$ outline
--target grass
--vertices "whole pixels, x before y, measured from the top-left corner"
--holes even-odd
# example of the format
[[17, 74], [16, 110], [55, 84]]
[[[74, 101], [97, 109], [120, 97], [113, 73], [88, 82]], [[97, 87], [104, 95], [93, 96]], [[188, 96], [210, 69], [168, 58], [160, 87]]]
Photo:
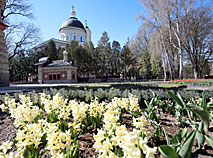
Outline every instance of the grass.
[[183, 90], [196, 90], [196, 86], [195, 88], [190, 87], [190, 88], [185, 85], [184, 85], [180, 83], [167, 83], [161, 82], [161, 83], [154, 81], [148, 82], [123, 82], [105, 83], [93, 83], [83, 84], [76, 86], [77, 88], [81, 89], [85, 89], [85, 88], [89, 89], [93, 88], [94, 89], [102, 88], [103, 89], [115, 88], [122, 89], [128, 89], [132, 88], [139, 89], [166, 89]]

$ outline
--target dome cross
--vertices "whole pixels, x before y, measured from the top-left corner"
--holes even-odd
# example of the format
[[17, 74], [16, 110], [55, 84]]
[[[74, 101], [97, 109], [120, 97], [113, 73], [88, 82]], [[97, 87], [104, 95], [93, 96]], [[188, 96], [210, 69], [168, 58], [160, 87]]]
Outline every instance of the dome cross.
[[74, 6], [72, 6], [71, 17], [75, 17], [76, 16], [76, 12], [74, 10]]

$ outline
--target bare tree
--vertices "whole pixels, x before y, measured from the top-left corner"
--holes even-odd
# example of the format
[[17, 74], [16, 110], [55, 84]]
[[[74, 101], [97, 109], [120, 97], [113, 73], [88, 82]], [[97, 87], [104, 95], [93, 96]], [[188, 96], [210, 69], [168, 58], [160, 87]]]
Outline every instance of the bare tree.
[[1, 13], [1, 19], [4, 21], [8, 19], [11, 15], [18, 15], [30, 18], [34, 17], [33, 16], [32, 12], [31, 14], [32, 7], [28, 2], [28, 0], [5, 0], [5, 2], [3, 6], [4, 7], [0, 7], [1, 8], [3, 9], [0, 11]]
[[26, 21], [21, 21], [25, 18], [32, 20], [33, 18], [32, 7], [28, 0], [5, 0], [5, 2], [2, 8], [1, 13], [1, 18], [8, 26], [8, 27], [5, 32], [5, 39], [6, 41], [9, 54], [9, 60], [11, 59], [17, 54], [24, 51], [24, 50], [28, 49], [37, 43], [40, 39], [40, 29], [32, 24], [24, 22]]
[[33, 24], [28, 24], [27, 26], [23, 26], [20, 30], [19, 28], [19, 35], [17, 32], [18, 40], [16, 42], [10, 43], [9, 48], [8, 46], [10, 53], [9, 60], [13, 58], [15, 55], [28, 49], [37, 43], [40, 39], [39, 28], [34, 26]]
[[[203, 6], [195, 0], [141, 0], [141, 2], [146, 9], [149, 13], [149, 17], [144, 17], [143, 15], [139, 15], [138, 18], [151, 25], [156, 28], [156, 32], [160, 33], [159, 39], [161, 44], [163, 61], [168, 63], [163, 63], [164, 67], [164, 72], [166, 72], [166, 64], [170, 73], [170, 77], [172, 80], [174, 74], [179, 74], [179, 78], [183, 78], [183, 55], [187, 54], [192, 64], [194, 72], [196, 78], [201, 76], [201, 72], [206, 62], [210, 59], [212, 55], [211, 45], [212, 47], [212, 28], [208, 27], [212, 26], [211, 19], [208, 21], [209, 18], [208, 13], [211, 18], [211, 13], [209, 10], [207, 15], [196, 8], [196, 5]], [[207, 8], [206, 12], [210, 9]], [[182, 20], [184, 16], [185, 20]], [[177, 72], [177, 66], [179, 71]], [[195, 15], [197, 16], [195, 19]]]
[[182, 35], [183, 28], [182, 26], [184, 25], [182, 20], [181, 22], [181, 19], [182, 15], [188, 16], [187, 15], [190, 11], [194, 2], [194, 0], [165, 0], [164, 5], [165, 14], [165, 18], [168, 29], [169, 34], [168, 35], [169, 43], [178, 51], [179, 63], [179, 78], [182, 78], [183, 76], [183, 51], [182, 47], [183, 39], [183, 33]]
[[188, 55], [188, 57], [191, 62], [193, 71], [194, 71], [194, 77], [197, 78], [202, 78], [201, 73], [204, 67], [208, 62], [208, 61], [213, 59], [212, 49], [213, 43], [213, 36], [212, 32], [213, 28], [212, 15], [211, 8], [209, 7], [199, 7], [197, 8], [192, 10], [189, 15], [185, 16], [183, 20], [185, 24], [184, 35], [184, 40], [183, 46]]
[[[166, 77], [166, 70], [168, 68], [170, 75], [170, 79], [172, 79], [173, 78], [172, 65], [170, 56], [172, 49], [168, 49], [168, 47], [166, 47], [165, 35], [167, 35], [167, 30], [168, 30], [166, 26], [165, 13], [164, 4], [163, 0], [141, 0], [142, 5], [146, 8], [150, 16], [146, 17], [141, 14], [139, 15], [137, 19], [140, 19], [144, 21], [144, 23], [147, 23], [154, 28], [155, 32], [159, 33], [159, 41], [161, 45], [162, 57], [162, 59], [163, 63], [164, 61], [168, 63], [167, 64], [165, 63], [163, 64], [164, 68], [164, 77]], [[166, 80], [166, 78], [163, 79]], [[167, 68], [166, 67], [167, 65]]]
[[131, 39], [130, 44], [130, 49], [132, 53], [133, 53], [136, 58], [137, 61], [140, 61], [140, 59], [143, 54], [143, 53], [148, 52], [149, 46], [150, 35], [151, 35], [153, 31], [152, 31], [151, 27], [146, 25], [147, 24], [142, 24], [138, 31], [138, 32], [135, 37]]

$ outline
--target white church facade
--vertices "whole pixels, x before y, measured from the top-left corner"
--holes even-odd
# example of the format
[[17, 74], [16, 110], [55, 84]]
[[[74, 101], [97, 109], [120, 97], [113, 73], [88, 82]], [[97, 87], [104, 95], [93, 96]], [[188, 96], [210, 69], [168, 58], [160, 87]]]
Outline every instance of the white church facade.
[[[63, 60], [57, 60], [53, 61], [51, 58], [47, 57], [43, 57], [39, 59], [38, 63], [34, 64], [38, 66], [38, 79], [39, 83], [73, 83], [77, 82], [77, 68], [72, 61], [68, 61], [68, 51], [67, 53], [66, 50], [63, 52], [64, 58]], [[34, 51], [37, 51], [45, 47], [48, 43], [51, 40], [55, 42], [56, 48], [60, 48], [58, 47], [64, 48], [66, 44], [70, 44], [72, 40], [73, 41], [77, 41], [79, 45], [86, 46], [86, 44], [91, 42], [91, 33], [86, 21], [86, 26], [83, 25], [76, 17], [76, 12], [74, 11], [74, 7], [72, 7], [71, 16], [65, 21], [63, 23], [60, 29], [59, 30], [59, 39], [52, 38], [44, 42], [33, 48]]]
[[55, 42], [57, 48], [61, 47], [65, 47], [66, 44], [70, 44], [71, 40], [76, 41], [80, 44], [79, 45], [85, 46], [86, 44], [91, 42], [91, 31], [89, 27], [87, 26], [87, 22], [85, 22], [85, 27], [82, 23], [76, 16], [76, 12], [74, 11], [74, 7], [72, 7], [71, 14], [69, 18], [63, 22], [60, 29], [59, 30], [59, 38], [60, 39], [52, 38], [38, 45], [33, 48], [34, 51], [39, 50], [39, 48], [42, 48], [51, 40]]

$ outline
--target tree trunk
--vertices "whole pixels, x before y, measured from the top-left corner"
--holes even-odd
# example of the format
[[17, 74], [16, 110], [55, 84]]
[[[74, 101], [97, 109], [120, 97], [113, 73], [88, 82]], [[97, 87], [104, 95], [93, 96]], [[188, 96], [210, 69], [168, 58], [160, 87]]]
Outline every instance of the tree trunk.
[[166, 68], [164, 58], [162, 53], [162, 62], [163, 66], [164, 78], [164, 83], [166, 81], [167, 77], [166, 72]]
[[178, 49], [179, 61], [179, 79], [183, 79], [183, 57], [181, 44], [179, 39], [178, 41], [178, 45], [179, 45]]
[[200, 67], [199, 66], [195, 66], [193, 69], [194, 74], [194, 78], [197, 79], [201, 78], [201, 74]]
[[194, 78], [197, 79], [198, 78], [198, 74], [195, 68], [193, 69], [194, 73]]
[[179, 59], [179, 63], [180, 61], [179, 66], [179, 79], [183, 79], [183, 61], [182, 57], [183, 59], [182, 54], [180, 54]]
[[166, 51], [167, 61], [169, 71], [170, 75], [170, 80], [174, 79], [173, 78], [172, 69], [171, 67], [172, 67], [171, 63], [169, 59], [169, 56], [167, 50], [164, 51]]

